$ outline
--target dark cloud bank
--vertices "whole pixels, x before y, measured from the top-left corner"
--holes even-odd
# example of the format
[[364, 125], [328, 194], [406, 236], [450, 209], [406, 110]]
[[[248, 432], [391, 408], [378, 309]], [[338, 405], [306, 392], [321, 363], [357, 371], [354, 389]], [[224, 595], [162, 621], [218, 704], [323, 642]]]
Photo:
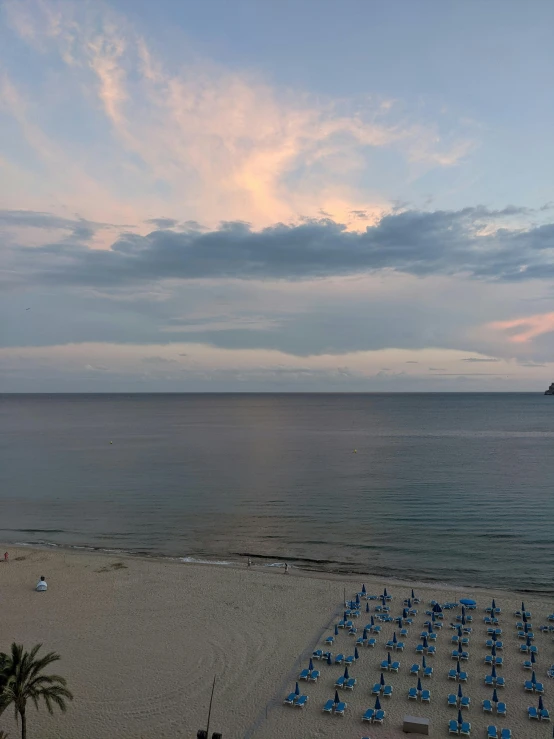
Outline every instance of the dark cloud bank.
[[[528, 210], [511, 206], [498, 212], [481, 207], [468, 208], [458, 211], [406, 211], [385, 216], [375, 225], [360, 233], [347, 232], [343, 226], [328, 219], [309, 221], [293, 226], [278, 224], [256, 232], [242, 222], [223, 223], [216, 231], [202, 231], [192, 224], [179, 227], [173, 219], [150, 219], [157, 228], [145, 236], [123, 232], [108, 251], [87, 249], [86, 238], [102, 225], [23, 211], [0, 212], [0, 224], [67, 228], [68, 238], [42, 247], [25, 249], [12, 247], [9, 258], [16, 266], [13, 279], [71, 285], [118, 286], [168, 278], [187, 279], [231, 277], [245, 279], [302, 279], [390, 270], [421, 276], [433, 274], [451, 275], [458, 274], [484, 280], [515, 281], [536, 278], [551, 278], [554, 274], [554, 223], [517, 230], [499, 227], [504, 219], [530, 216]], [[495, 231], [484, 236], [483, 228], [493, 224]]]

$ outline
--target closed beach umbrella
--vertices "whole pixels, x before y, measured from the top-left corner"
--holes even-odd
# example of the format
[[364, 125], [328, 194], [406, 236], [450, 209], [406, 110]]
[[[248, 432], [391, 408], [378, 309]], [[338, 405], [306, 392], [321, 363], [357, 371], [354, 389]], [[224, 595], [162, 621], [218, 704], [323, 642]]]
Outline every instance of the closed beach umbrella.
[[385, 680], [384, 675], [381, 671], [380, 681], [380, 685], [383, 686], [385, 685]]
[[359, 655], [357, 647], [355, 647], [354, 654], [355, 659], [357, 660], [359, 659]]
[[334, 700], [335, 704], [338, 704], [340, 701], [337, 689], [335, 692], [335, 698]]
[[364, 627], [363, 632], [363, 637], [362, 635], [363, 640], [366, 640], [368, 637], [368, 633], [367, 628]]
[[530, 660], [532, 664], [535, 664], [536, 660], [535, 653], [531, 653], [531, 660]]
[[339, 625], [335, 624], [334, 631], [335, 636], [338, 636], [338, 626]]
[[463, 723], [463, 719], [462, 715], [461, 710], [459, 710], [458, 715], [458, 724], [462, 724]]
[[392, 662], [391, 658], [391, 654], [392, 653], [388, 652], [387, 659], [388, 664], [390, 665]]
[[538, 707], [538, 708], [541, 712], [544, 708], [543, 699], [541, 695], [539, 698]]
[[384, 595], [381, 596], [382, 605], [385, 605], [386, 601], [386, 596]]
[[394, 645], [395, 643], [396, 645], [397, 641], [396, 633], [394, 630], [393, 635], [392, 641]]
[[418, 678], [417, 688], [418, 692], [421, 692], [422, 688], [422, 685], [421, 680], [422, 679]]
[[362, 584], [362, 591], [361, 591], [364, 596], [366, 593], [366, 588], [365, 584]]
[[348, 615], [346, 611], [344, 611], [343, 615], [343, 619], [346, 621], [348, 619]]
[[496, 668], [493, 664], [493, 666], [491, 672], [491, 676], [494, 680], [497, 677]]
[[531, 678], [531, 681], [534, 685], [536, 682], [536, 675], [534, 670], [533, 670]]
[[429, 634], [433, 633], [433, 628], [432, 623], [429, 623], [428, 626], [428, 632]]
[[497, 704], [498, 700], [496, 688], [493, 690], [492, 701]]
[[522, 616], [522, 618], [525, 625], [527, 622], [527, 618], [524, 612]]
[[333, 665], [332, 658], [331, 652], [328, 652], [327, 657], [327, 664], [329, 665]]
[[374, 618], [375, 617], [371, 616], [370, 621], [371, 626], [374, 626]]
[[423, 656], [422, 661], [422, 666], [425, 671], [426, 668], [426, 663], [425, 656]]
[[368, 614], [370, 610], [369, 606], [369, 604], [367, 601], [366, 604], [366, 611]]
[[414, 599], [415, 597], [414, 591], [412, 588], [411, 594], [411, 598]]
[[403, 610], [402, 617], [403, 619], [407, 619], [408, 617], [408, 613], [405, 607]]
[[435, 613], [433, 612], [432, 611], [431, 618], [431, 622], [434, 623], [435, 623], [436, 619]]
[[459, 684], [458, 689], [458, 694], [457, 692], [458, 698], [462, 698], [463, 696], [463, 694], [461, 684]]
[[531, 645], [531, 640], [529, 636], [528, 636], [526, 640], [526, 644], [529, 648]]
[[378, 696], [376, 699], [375, 706], [375, 710], [381, 710], [381, 706], [380, 701]]
[[345, 680], [347, 680], [349, 679], [349, 675], [348, 666], [345, 667], [344, 676]]
[[460, 666], [460, 662], [458, 661], [457, 660], [456, 671], [459, 674], [461, 670]]
[[465, 626], [466, 622], [466, 620], [465, 615], [462, 615], [461, 622], [462, 626]]
[[408, 598], [407, 603], [408, 608], [411, 608], [411, 600], [409, 599]]
[[491, 654], [494, 658], [496, 655], [496, 648], [494, 644], [493, 645], [491, 649]]
[[462, 637], [462, 627], [460, 626], [458, 626], [458, 637]]
[[309, 670], [312, 671], [314, 669], [313, 662], [312, 658], [310, 658], [309, 663]]
[[527, 633], [528, 633], [529, 629], [529, 626], [527, 622], [525, 622], [524, 625], [524, 632]]
[[360, 599], [359, 594], [356, 594], [356, 604], [359, 605], [360, 601]]
[[424, 649], [427, 649], [428, 647], [428, 642], [426, 637], [423, 638], [423, 642], [422, 644]]
[[386, 598], [388, 595], [386, 587], [383, 592], [383, 596]]
[[295, 687], [295, 695], [300, 695], [300, 691], [299, 684], [300, 683], [296, 682]]
[[525, 609], [525, 605], [523, 601], [521, 605], [521, 609], [524, 613]]
[[494, 610], [496, 607], [495, 601], [493, 598], [492, 603], [492, 609]]
[[465, 616], [465, 612], [466, 614], [465, 608], [466, 607], [462, 606], [461, 613], [464, 618]]

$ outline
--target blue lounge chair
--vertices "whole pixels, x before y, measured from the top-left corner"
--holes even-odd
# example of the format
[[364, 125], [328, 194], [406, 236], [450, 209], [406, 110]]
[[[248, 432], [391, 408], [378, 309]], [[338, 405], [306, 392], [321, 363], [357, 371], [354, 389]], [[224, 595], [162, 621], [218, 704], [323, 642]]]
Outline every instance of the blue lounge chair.
[[423, 676], [426, 677], [432, 677], [433, 675], [434, 668], [430, 666], [428, 666], [424, 669], [423, 674]]
[[486, 699], [482, 701], [482, 703], [483, 711], [487, 713], [492, 713], [493, 709], [491, 701], [488, 699]]
[[380, 695], [381, 690], [381, 686], [380, 683], [375, 683], [371, 691], [373, 695]]
[[400, 641], [398, 641], [396, 645], [396, 650], [399, 651], [403, 651], [405, 646], [404, 642]]
[[318, 682], [317, 681], [320, 675], [320, 671], [318, 670], [312, 670], [308, 677], [308, 681], [314, 682]]
[[325, 704], [322, 709], [322, 711], [328, 713], [332, 713], [335, 704], [333, 699], [329, 699]]
[[335, 684], [335, 687], [340, 688], [344, 688], [346, 681], [345, 677], [343, 676], [338, 677]]
[[507, 728], [502, 728], [501, 733], [501, 739], [512, 739], [512, 734], [511, 729]]
[[543, 709], [540, 710], [540, 719], [546, 721], [550, 721], [550, 717], [548, 709], [543, 708]]
[[531, 706], [529, 707], [528, 708], [528, 718], [530, 719], [534, 719], [539, 720], [539, 713], [536, 707], [532, 706]]
[[497, 713], [500, 715], [506, 716], [507, 710], [506, 704], [503, 702], [498, 702], [497, 705]]
[[469, 736], [470, 736], [471, 730], [471, 726], [470, 722], [465, 721], [463, 721], [460, 727], [460, 735]]
[[408, 630], [405, 628], [404, 628], [400, 630], [400, 636], [403, 637], [407, 637], [408, 635]]
[[347, 703], [346, 703], [342, 701], [335, 705], [335, 714], [338, 715], [344, 716], [344, 713], [347, 707]]
[[489, 687], [495, 686], [494, 685], [495, 683], [495, 679], [490, 675], [486, 675], [484, 679], [485, 685]]
[[387, 660], [383, 660], [380, 664], [380, 669], [383, 670], [388, 670], [389, 668], [389, 664]]
[[334, 636], [330, 636], [325, 639], [325, 644], [330, 645], [332, 645], [334, 642]]
[[454, 734], [458, 735], [459, 734], [459, 730], [458, 723], [456, 720], [452, 719], [453, 720], [450, 720], [448, 725], [449, 729], [449, 734]]
[[448, 672], [448, 678], [456, 680], [457, 678], [457, 673], [455, 669], [453, 669]]
[[458, 673], [458, 680], [462, 682], [466, 682], [468, 678], [468, 673], [464, 671]]
[[395, 645], [393, 641], [391, 640], [390, 640], [385, 644], [385, 648], [390, 650], [394, 649]]
[[408, 699], [417, 700], [418, 697], [417, 688], [413, 687], [409, 689], [408, 694]]
[[534, 686], [534, 691], [539, 694], [543, 694], [544, 692], [544, 687], [542, 683], [540, 682], [536, 682]]
[[424, 651], [423, 645], [422, 644], [418, 644], [415, 649], [416, 653], [423, 653]]
[[392, 697], [393, 690], [393, 686], [391, 685], [385, 685], [383, 689], [383, 696], [386, 697]]
[[493, 725], [489, 725], [487, 728], [487, 739], [498, 739], [498, 732], [497, 727]]
[[345, 664], [350, 665], [352, 665], [355, 661], [355, 657], [352, 655], [349, 656], [345, 658]]
[[315, 659], [321, 660], [323, 656], [323, 654], [322, 650], [318, 649], [319, 650], [315, 650], [312, 655], [312, 658]]
[[534, 654], [537, 655], [539, 651], [537, 646], [533, 645], [532, 644], [529, 648], [529, 652]]
[[427, 655], [430, 656], [435, 656], [436, 654], [436, 646], [432, 645], [430, 645], [427, 650]]
[[300, 708], [303, 708], [306, 703], [308, 699], [308, 695], [299, 695], [301, 696], [297, 696], [294, 705]]
[[350, 634], [348, 635], [356, 635], [357, 631], [357, 627], [354, 627], [354, 626], [350, 628], [348, 633]]
[[503, 657], [499, 656], [495, 656], [497, 657], [493, 658], [493, 664], [496, 664], [497, 667], [499, 667], [503, 666]]
[[358, 637], [356, 641], [356, 646], [364, 646], [366, 642], [363, 637]]
[[533, 692], [534, 686], [533, 682], [531, 681], [525, 681], [524, 683], [524, 687], [525, 691], [529, 692]]
[[430, 691], [426, 689], [425, 689], [421, 691], [421, 701], [430, 703], [431, 695], [430, 696]]
[[525, 644], [521, 644], [520, 647], [520, 652], [525, 653], [526, 653], [529, 651], [529, 647]]
[[374, 647], [376, 643], [376, 639], [374, 638], [368, 638], [366, 646], [369, 647]]
[[352, 677], [347, 680], [344, 686], [346, 689], [353, 690], [353, 689], [356, 684], [357, 680], [355, 680], [357, 679]]
[[389, 670], [393, 672], [398, 672], [400, 667], [400, 663], [399, 661], [395, 661], [389, 666]]
[[523, 668], [527, 670], [531, 670], [533, 666], [531, 661], [529, 660], [525, 660], [523, 663]]
[[373, 718], [373, 723], [377, 723], [382, 724], [385, 717], [385, 711], [382, 709], [378, 710], [377, 710]]
[[341, 665], [344, 661], [344, 655], [341, 653], [340, 653], [335, 656], [335, 664]]
[[493, 663], [493, 659], [492, 655], [486, 655], [484, 659], [484, 663], [487, 665], [492, 665]]
[[417, 675], [419, 675], [418, 674], [420, 670], [420, 666], [418, 663], [414, 663], [411, 667], [410, 670], [410, 674]]
[[291, 692], [284, 700], [284, 704], [289, 705], [293, 705], [296, 696], [295, 692]]
[[503, 677], [497, 677], [496, 680], [496, 687], [505, 687], [505, 678]]
[[362, 721], [365, 721], [372, 722], [374, 714], [375, 714], [375, 709], [371, 708], [368, 708], [362, 717]]
[[454, 694], [450, 694], [447, 696], [447, 700], [448, 706], [453, 707], [457, 707], [457, 696]]
[[299, 679], [302, 680], [308, 680], [309, 674], [310, 674], [310, 670], [308, 669], [303, 669], [299, 675]]
[[460, 700], [460, 708], [465, 708], [469, 709], [471, 700], [469, 696], [462, 696]]

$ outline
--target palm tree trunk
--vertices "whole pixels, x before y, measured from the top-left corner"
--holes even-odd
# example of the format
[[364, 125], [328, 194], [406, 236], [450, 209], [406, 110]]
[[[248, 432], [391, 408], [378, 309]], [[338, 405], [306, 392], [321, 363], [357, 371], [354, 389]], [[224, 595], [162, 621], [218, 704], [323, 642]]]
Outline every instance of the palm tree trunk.
[[25, 710], [21, 711], [23, 712], [20, 711], [21, 721], [21, 739], [26, 739], [27, 735], [26, 722], [26, 717]]

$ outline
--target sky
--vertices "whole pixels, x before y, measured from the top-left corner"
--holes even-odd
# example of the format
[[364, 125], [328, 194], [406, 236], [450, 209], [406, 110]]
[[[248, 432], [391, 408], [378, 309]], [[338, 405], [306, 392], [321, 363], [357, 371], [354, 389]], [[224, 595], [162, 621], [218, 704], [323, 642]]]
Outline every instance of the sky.
[[554, 97], [549, 93], [554, 71], [554, 4], [513, 0], [453, 3], [436, 0], [301, 0], [111, 0], [5, 0], [0, 3], [0, 392], [363, 391], [543, 391], [554, 379]]

